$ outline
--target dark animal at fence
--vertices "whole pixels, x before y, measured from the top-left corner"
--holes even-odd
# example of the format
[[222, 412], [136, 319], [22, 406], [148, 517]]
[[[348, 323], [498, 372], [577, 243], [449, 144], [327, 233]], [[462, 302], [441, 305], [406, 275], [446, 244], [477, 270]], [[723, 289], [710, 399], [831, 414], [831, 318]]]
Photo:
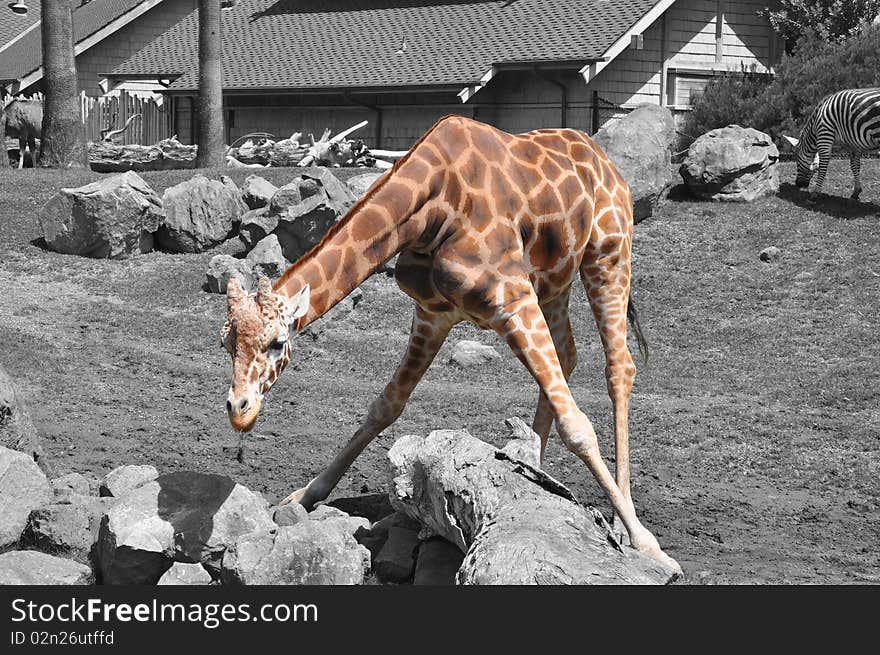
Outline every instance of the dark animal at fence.
[[833, 144], [839, 143], [849, 150], [854, 183], [852, 198], [857, 200], [862, 190], [860, 179], [861, 157], [864, 153], [880, 149], [880, 88], [843, 90], [826, 97], [810, 115], [803, 129], [799, 140], [786, 136], [787, 140], [796, 147], [797, 163], [796, 185], [800, 188], [807, 188], [814, 173], [818, 168], [818, 174], [814, 194], [819, 193], [824, 183], [830, 161]]
[[37, 158], [36, 139], [41, 137], [41, 132], [43, 117], [43, 106], [41, 101], [31, 100], [15, 100], [6, 107], [3, 115], [6, 136], [18, 138], [19, 144], [19, 169], [24, 168], [24, 155], [26, 146], [30, 149], [32, 161], [36, 164]]

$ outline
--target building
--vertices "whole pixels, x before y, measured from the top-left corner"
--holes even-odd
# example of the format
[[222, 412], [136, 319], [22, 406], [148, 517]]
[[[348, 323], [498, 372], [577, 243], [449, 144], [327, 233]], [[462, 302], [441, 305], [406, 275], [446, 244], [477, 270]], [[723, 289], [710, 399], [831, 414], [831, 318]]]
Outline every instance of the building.
[[[541, 127], [569, 126], [590, 132], [629, 108], [645, 102], [665, 104], [679, 114], [686, 111], [713, 74], [744, 69], [771, 72], [782, 50], [766, 18], [759, 15], [764, 0], [443, 0], [242, 0], [223, 13], [223, 71], [227, 142], [256, 131], [285, 137], [296, 131], [318, 135], [327, 127], [335, 133], [364, 119], [371, 123], [357, 134], [373, 147], [406, 149], [438, 118], [448, 113], [462, 114], [515, 133]], [[92, 0], [77, 10], [77, 61], [81, 87], [92, 96], [123, 85], [157, 89], [168, 98], [174, 131], [184, 143], [194, 141], [195, 104], [198, 82], [196, 0]], [[38, 87], [39, 29], [0, 49], [0, 75], [18, 92]]]

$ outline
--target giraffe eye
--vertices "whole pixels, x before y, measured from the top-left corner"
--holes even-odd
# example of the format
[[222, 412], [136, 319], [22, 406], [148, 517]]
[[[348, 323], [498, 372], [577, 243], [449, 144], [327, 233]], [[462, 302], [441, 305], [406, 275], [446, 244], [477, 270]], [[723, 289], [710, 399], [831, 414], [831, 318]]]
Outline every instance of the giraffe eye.
[[277, 353], [283, 350], [286, 340], [275, 340], [269, 345], [269, 350]]

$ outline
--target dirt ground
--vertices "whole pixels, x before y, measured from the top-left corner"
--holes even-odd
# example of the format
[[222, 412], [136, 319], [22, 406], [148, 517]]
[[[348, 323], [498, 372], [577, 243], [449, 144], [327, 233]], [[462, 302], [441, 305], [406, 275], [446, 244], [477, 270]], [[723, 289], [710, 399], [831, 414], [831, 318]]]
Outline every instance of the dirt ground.
[[[850, 177], [846, 162], [834, 162], [825, 195], [812, 207], [791, 185], [793, 166], [784, 164], [781, 195], [746, 205], [721, 205], [671, 198], [656, 216], [637, 225], [634, 246], [634, 296], [651, 349], [650, 362], [640, 366], [632, 398], [631, 431], [634, 498], [643, 521], [685, 569], [684, 583], [880, 583], [880, 365], [880, 162], [872, 160], [864, 166], [864, 203], [847, 200]], [[54, 190], [99, 177], [94, 173], [27, 171], [0, 172], [0, 361], [24, 390], [56, 474], [75, 471], [98, 476], [121, 464], [153, 463], [162, 472], [189, 469], [227, 474], [276, 501], [314, 476], [352, 434], [403, 353], [410, 321], [410, 303], [389, 277], [377, 274], [363, 285], [363, 300], [346, 320], [328, 326], [315, 338], [300, 336], [293, 365], [270, 393], [255, 432], [241, 437], [231, 432], [223, 412], [230, 365], [217, 340], [226, 300], [200, 289], [211, 253], [192, 255], [151, 254], [124, 261], [98, 261], [47, 252], [29, 243], [40, 235], [36, 211]], [[495, 335], [460, 325], [421, 384], [402, 418], [361, 455], [332, 498], [384, 490], [386, 451], [398, 437], [443, 428], [467, 428], [473, 435], [500, 444], [505, 440], [504, 418], [517, 415], [530, 422], [538, 391], [521, 366]], [[577, 400], [595, 423], [606, 458], [613, 463], [610, 402], [605, 391], [601, 346], [581, 287], [576, 284], [571, 311], [581, 362], [571, 381]], [[607, 511], [607, 502], [583, 465], [555, 439], [548, 448], [547, 471], [569, 485], [581, 500]], [[492, 368], [461, 371], [445, 363], [451, 344], [466, 337], [495, 345], [504, 360]], [[178, 171], [144, 175], [158, 192], [192, 174]], [[763, 263], [757, 253], [773, 244], [782, 250], [779, 262]], [[277, 184], [292, 178], [295, 171], [280, 169], [269, 174]], [[235, 171], [238, 183], [251, 171]]]

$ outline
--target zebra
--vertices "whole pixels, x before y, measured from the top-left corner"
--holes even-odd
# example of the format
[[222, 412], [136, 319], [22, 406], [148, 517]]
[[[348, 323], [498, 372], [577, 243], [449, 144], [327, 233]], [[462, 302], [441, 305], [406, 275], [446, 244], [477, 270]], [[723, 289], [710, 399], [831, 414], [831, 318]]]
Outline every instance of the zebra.
[[797, 172], [795, 183], [798, 188], [807, 188], [814, 173], [818, 168], [818, 175], [813, 196], [820, 192], [826, 178], [832, 147], [835, 142], [840, 143], [850, 151], [850, 160], [854, 181], [854, 187], [851, 198], [858, 199], [862, 190], [860, 178], [862, 153], [880, 149], [880, 88], [842, 90], [823, 99], [809, 117], [801, 133], [800, 139], [784, 136], [796, 148]]

